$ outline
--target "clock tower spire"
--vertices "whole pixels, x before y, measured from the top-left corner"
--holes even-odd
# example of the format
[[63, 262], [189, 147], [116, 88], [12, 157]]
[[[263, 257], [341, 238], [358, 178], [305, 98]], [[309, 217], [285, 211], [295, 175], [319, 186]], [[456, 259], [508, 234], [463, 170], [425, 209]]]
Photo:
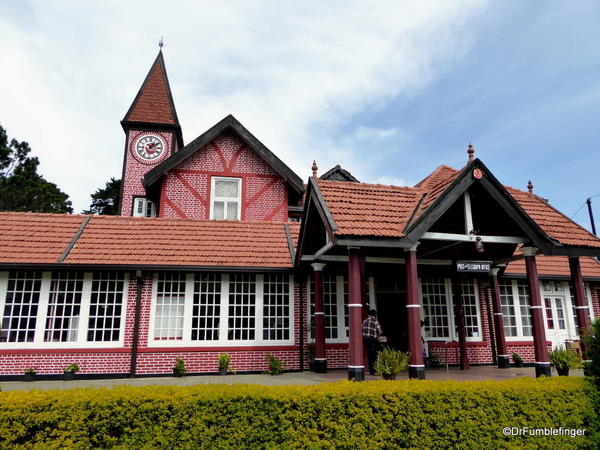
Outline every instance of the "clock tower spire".
[[159, 163], [183, 147], [182, 133], [171, 92], [161, 46], [159, 52], [144, 81], [121, 123], [126, 136], [123, 170], [120, 215], [125, 216], [152, 216], [157, 215], [157, 200], [148, 195], [142, 185], [141, 180], [145, 174]]

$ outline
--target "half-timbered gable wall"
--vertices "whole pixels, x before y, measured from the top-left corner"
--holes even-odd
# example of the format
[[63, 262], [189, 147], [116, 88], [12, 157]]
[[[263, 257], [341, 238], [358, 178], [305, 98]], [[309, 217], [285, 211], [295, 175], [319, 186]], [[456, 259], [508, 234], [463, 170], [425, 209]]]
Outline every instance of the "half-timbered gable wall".
[[210, 219], [213, 199], [213, 178], [232, 178], [241, 180], [241, 209], [239, 219], [243, 221], [287, 221], [287, 208], [288, 204], [287, 189], [284, 179], [253, 151], [249, 146], [233, 133], [225, 133], [203, 147], [194, 155], [169, 172], [163, 180], [160, 199], [160, 217], [172, 218]]

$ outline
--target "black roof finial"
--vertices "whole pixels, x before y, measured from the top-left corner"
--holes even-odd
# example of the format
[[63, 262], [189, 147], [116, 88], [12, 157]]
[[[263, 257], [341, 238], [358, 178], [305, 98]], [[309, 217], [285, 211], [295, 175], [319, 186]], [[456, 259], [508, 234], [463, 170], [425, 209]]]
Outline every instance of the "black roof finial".
[[159, 48], [160, 50], [158, 51], [162, 51], [162, 49], [164, 46], [163, 36], [161, 36], [159, 40]]

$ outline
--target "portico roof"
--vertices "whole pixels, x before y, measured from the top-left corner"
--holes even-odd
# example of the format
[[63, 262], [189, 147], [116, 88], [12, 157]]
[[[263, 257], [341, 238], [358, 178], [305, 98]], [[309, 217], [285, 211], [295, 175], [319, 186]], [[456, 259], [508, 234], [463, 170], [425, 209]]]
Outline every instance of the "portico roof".
[[316, 179], [312, 177], [309, 183], [307, 205], [313, 201], [319, 205], [332, 238], [351, 246], [353, 241], [367, 247], [372, 243], [379, 246], [383, 238], [385, 244], [408, 247], [421, 238], [442, 215], [453, 204], [473, 185], [480, 185], [491, 195], [491, 199], [517, 224], [528, 244], [539, 246], [544, 254], [575, 256], [600, 256], [600, 240], [550, 205], [547, 201], [531, 192], [526, 192], [501, 184], [480, 160], [475, 159], [459, 171], [448, 166], [440, 166], [415, 186], [405, 187]]

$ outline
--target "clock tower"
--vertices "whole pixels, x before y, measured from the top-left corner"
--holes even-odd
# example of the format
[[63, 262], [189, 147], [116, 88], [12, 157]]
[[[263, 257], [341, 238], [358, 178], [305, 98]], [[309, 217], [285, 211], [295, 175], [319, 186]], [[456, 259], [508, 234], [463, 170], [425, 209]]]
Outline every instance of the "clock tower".
[[134, 100], [121, 123], [125, 133], [125, 144], [123, 168], [120, 210], [120, 216], [133, 216], [150, 217], [158, 215], [157, 207], [158, 203], [156, 198], [149, 196], [142, 184], [142, 179], [147, 172], [183, 147], [183, 142], [181, 129], [177, 116], [169, 84], [161, 48]]

